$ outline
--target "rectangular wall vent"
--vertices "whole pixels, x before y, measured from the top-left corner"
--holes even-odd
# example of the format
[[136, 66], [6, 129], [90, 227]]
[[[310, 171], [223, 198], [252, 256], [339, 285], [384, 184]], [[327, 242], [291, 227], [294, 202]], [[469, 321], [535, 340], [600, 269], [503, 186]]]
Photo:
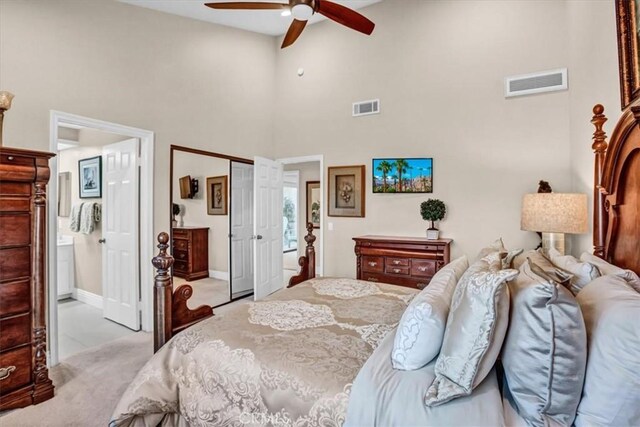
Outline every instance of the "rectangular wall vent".
[[352, 114], [355, 117], [374, 114], [380, 114], [380, 102], [379, 98], [374, 100], [362, 101], [353, 103], [353, 107]]
[[539, 93], [565, 90], [568, 88], [567, 75], [567, 68], [552, 70], [529, 74], [507, 77], [505, 79], [505, 98]]

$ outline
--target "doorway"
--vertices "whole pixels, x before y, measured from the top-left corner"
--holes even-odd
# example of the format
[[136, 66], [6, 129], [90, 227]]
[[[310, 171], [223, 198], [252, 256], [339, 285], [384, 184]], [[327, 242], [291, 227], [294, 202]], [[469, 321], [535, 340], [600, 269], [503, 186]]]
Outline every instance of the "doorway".
[[52, 162], [48, 209], [49, 221], [49, 320], [48, 324], [49, 352], [48, 357], [52, 366], [73, 353], [133, 333], [138, 329], [150, 330], [152, 318], [152, 266], [140, 265], [140, 260], [153, 257], [153, 227], [152, 214], [153, 192], [153, 132], [146, 131], [66, 113], [51, 111], [50, 151], [58, 153], [56, 161]]

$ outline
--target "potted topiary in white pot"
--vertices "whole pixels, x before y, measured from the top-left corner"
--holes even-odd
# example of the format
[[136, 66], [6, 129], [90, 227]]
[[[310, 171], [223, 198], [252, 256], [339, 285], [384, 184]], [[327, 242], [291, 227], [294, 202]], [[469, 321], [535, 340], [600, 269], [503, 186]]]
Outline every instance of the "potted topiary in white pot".
[[420, 210], [422, 218], [426, 221], [431, 221], [431, 227], [426, 231], [427, 239], [433, 240], [437, 240], [439, 237], [439, 230], [435, 227], [434, 222], [442, 220], [444, 218], [446, 211], [446, 207], [444, 203], [440, 200], [436, 199], [429, 199], [421, 203]]

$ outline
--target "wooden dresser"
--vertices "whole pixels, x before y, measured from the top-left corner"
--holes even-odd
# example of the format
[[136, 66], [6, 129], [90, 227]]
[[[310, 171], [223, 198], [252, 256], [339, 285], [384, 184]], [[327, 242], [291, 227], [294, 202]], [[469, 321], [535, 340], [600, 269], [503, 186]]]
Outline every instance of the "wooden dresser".
[[355, 251], [357, 258], [357, 279], [378, 282], [388, 283], [421, 289], [427, 286], [435, 273], [444, 265], [450, 262], [450, 249], [451, 239], [429, 240], [417, 237], [399, 237], [367, 235], [353, 238], [355, 242]]
[[47, 244], [46, 239], [46, 186], [50, 176], [49, 161], [53, 154], [2, 147], [0, 151], [0, 410], [22, 407], [39, 403], [54, 396], [53, 382], [49, 379], [46, 357], [46, 325], [45, 308], [47, 304], [46, 263]]
[[173, 237], [172, 254], [175, 260], [173, 267], [173, 274], [188, 281], [196, 280], [209, 277], [208, 256], [208, 234], [209, 228], [199, 227], [173, 227]]

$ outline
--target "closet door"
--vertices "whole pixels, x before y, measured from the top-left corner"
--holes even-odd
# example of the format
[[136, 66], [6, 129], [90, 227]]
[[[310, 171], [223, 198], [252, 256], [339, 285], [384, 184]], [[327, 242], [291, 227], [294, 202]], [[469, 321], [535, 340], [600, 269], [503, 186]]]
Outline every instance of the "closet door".
[[230, 223], [231, 255], [230, 259], [231, 265], [231, 287], [232, 299], [252, 290], [254, 285], [253, 253], [252, 240], [254, 224], [253, 211], [253, 165], [235, 162], [231, 162], [231, 214]]

